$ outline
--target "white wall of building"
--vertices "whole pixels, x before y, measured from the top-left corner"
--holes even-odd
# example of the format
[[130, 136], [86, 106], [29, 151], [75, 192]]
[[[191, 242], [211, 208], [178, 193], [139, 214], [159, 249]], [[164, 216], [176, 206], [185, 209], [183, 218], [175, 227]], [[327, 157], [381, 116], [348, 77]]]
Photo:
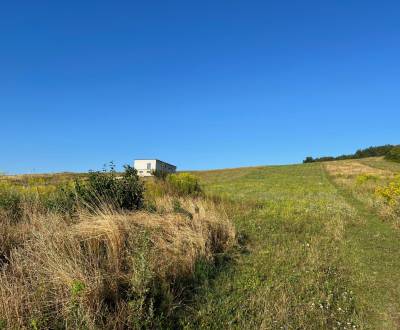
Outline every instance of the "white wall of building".
[[176, 167], [173, 165], [163, 162], [159, 160], [151, 159], [143, 159], [139, 160], [135, 160], [134, 163], [134, 168], [138, 171], [138, 175], [141, 176], [152, 176], [153, 171], [155, 171], [155, 170], [164, 172], [169, 173], [173, 173], [176, 171]]
[[152, 176], [152, 171], [156, 170], [156, 160], [135, 160], [134, 163], [134, 168], [138, 171], [138, 175], [141, 176]]

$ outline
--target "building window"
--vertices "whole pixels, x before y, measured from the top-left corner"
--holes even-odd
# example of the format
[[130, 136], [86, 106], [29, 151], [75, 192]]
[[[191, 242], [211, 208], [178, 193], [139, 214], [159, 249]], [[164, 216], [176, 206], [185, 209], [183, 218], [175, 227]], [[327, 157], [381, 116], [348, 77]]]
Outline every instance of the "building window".
[[151, 168], [151, 163], [147, 163], [147, 169], [150, 170]]

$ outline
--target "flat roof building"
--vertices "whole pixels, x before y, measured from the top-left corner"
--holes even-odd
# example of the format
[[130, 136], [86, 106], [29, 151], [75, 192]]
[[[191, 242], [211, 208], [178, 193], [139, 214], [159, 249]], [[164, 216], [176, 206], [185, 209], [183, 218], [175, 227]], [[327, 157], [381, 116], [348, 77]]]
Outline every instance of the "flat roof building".
[[157, 159], [138, 159], [134, 161], [134, 167], [137, 171], [139, 176], [153, 176], [153, 173], [156, 171], [164, 173], [175, 173], [176, 171], [176, 166], [159, 160]]

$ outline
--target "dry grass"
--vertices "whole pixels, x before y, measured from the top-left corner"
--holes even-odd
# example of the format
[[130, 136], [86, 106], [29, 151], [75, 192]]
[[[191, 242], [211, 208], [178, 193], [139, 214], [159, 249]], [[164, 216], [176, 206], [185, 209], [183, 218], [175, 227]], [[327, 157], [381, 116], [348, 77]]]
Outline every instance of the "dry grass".
[[395, 179], [398, 168], [398, 164], [383, 160], [382, 158], [368, 158], [360, 160], [351, 160], [327, 162], [323, 166], [338, 185], [348, 188], [356, 198], [366, 204], [370, 209], [375, 211], [379, 215], [382, 220], [391, 222], [395, 228], [400, 228], [400, 222], [399, 211], [397, 205], [392, 205], [379, 196], [376, 192], [381, 188], [387, 187], [390, 182]]
[[235, 230], [225, 214], [217, 209], [214, 203], [200, 199], [182, 198], [178, 200], [165, 197], [156, 201], [157, 212], [119, 212], [105, 207], [94, 215], [81, 211], [76, 218], [67, 220], [56, 214], [37, 215], [33, 214], [28, 225], [30, 234], [23, 244], [11, 251], [8, 262], [0, 272], [0, 325], [18, 329], [31, 328], [108, 328], [112, 329], [150, 327], [160, 325], [163, 320], [156, 311], [161, 311], [165, 319], [179, 303], [179, 293], [176, 289], [178, 282], [193, 275], [197, 263], [201, 260], [212, 261], [216, 253], [225, 251], [235, 243]]
[[338, 161], [326, 162], [325, 165], [326, 170], [333, 176], [346, 176], [367, 175], [375, 175], [384, 177], [389, 176], [393, 173], [389, 171], [382, 169], [372, 167], [355, 160], [347, 160], [343, 161]]

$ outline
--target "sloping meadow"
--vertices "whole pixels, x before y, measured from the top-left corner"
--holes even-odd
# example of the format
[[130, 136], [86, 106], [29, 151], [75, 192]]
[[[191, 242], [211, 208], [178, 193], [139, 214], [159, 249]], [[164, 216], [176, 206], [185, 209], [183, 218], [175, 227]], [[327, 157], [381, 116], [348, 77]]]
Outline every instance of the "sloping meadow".
[[368, 158], [360, 160], [350, 160], [329, 162], [325, 163], [325, 168], [336, 183], [350, 191], [358, 200], [367, 204], [369, 208], [377, 213], [383, 221], [389, 221], [395, 228], [400, 228], [400, 164], [388, 161], [381, 158]]

